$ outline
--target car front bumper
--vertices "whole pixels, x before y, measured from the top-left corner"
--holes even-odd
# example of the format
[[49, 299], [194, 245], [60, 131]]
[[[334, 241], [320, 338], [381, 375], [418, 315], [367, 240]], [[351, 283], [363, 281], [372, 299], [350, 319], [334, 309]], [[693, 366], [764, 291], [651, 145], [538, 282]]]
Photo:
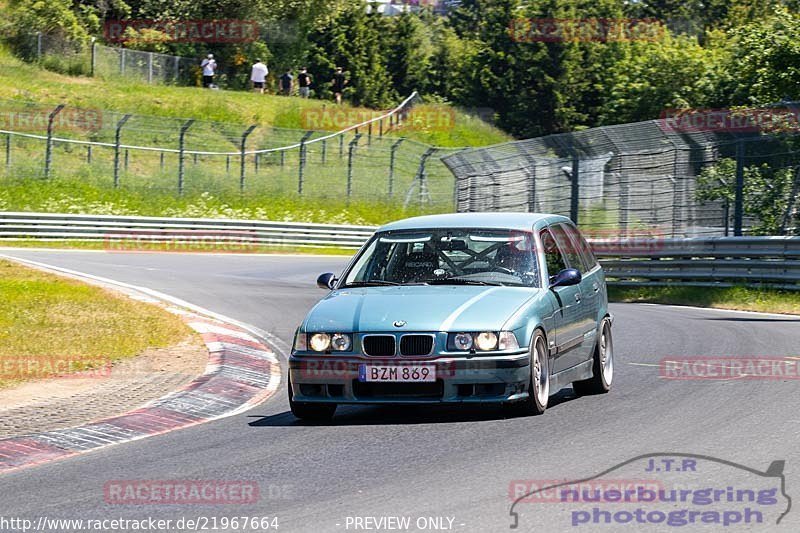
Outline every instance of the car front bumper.
[[[503, 403], [527, 399], [530, 374], [530, 364], [528, 350], [521, 350], [515, 353], [489, 356], [459, 357], [446, 356], [421, 358], [380, 358], [356, 355], [346, 356], [324, 355], [292, 355], [289, 360], [289, 370], [294, 402], [310, 403], [363, 404]], [[391, 366], [436, 365], [436, 382], [420, 383], [409, 383], [365, 382], [359, 381], [359, 367], [363, 364]]]

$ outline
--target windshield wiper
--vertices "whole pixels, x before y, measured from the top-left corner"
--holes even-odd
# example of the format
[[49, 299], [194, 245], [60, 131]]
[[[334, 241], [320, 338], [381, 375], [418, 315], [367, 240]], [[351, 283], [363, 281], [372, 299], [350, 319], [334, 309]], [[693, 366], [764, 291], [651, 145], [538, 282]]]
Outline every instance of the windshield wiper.
[[365, 280], [363, 281], [355, 281], [347, 284], [345, 287], [357, 287], [380, 286], [397, 286], [402, 284], [395, 282], [383, 280]]
[[467, 278], [457, 277], [452, 277], [448, 278], [438, 278], [425, 280], [426, 283], [433, 284], [452, 284], [471, 285], [494, 286], [502, 286], [505, 284], [498, 282], [493, 282]]

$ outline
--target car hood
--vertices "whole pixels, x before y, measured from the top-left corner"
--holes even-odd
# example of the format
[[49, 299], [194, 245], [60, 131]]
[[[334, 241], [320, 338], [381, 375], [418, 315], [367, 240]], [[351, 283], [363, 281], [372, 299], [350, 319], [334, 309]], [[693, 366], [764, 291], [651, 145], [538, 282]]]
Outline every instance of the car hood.
[[[540, 293], [540, 289], [524, 287], [486, 286], [421, 285], [413, 286], [353, 288], [333, 291], [310, 311], [304, 324], [304, 331], [346, 331], [359, 332], [382, 331], [463, 331], [500, 330], [507, 320], [526, 302]], [[393, 325], [397, 321], [405, 321], [401, 329]]]

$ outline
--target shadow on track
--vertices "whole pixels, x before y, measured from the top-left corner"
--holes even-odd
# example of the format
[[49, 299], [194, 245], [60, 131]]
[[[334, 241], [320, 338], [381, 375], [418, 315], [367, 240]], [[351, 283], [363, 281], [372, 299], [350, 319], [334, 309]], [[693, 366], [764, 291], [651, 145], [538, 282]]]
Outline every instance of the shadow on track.
[[[288, 411], [279, 414], [262, 417], [251, 416], [258, 419], [247, 424], [252, 427], [319, 426], [397, 425], [460, 423], [521, 418], [496, 405], [468, 405], [341, 405], [333, 419], [326, 422], [307, 422], [297, 419]], [[570, 387], [550, 397], [548, 411], [556, 408], [561, 404], [577, 398]]]

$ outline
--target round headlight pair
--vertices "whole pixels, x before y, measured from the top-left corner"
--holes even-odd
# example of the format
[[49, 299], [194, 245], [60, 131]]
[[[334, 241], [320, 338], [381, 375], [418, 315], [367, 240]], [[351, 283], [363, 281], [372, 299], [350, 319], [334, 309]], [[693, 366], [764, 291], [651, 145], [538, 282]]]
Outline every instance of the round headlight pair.
[[325, 333], [316, 333], [310, 336], [309, 346], [313, 351], [324, 352], [330, 349], [337, 351], [348, 351], [350, 348], [352, 343], [349, 335], [340, 333], [336, 333], [332, 335]]
[[480, 351], [489, 351], [497, 349], [498, 343], [498, 337], [496, 333], [492, 332], [481, 332], [476, 334], [466, 333], [458, 333], [453, 336], [453, 344], [456, 350], [465, 351], [471, 350], [473, 346]]

